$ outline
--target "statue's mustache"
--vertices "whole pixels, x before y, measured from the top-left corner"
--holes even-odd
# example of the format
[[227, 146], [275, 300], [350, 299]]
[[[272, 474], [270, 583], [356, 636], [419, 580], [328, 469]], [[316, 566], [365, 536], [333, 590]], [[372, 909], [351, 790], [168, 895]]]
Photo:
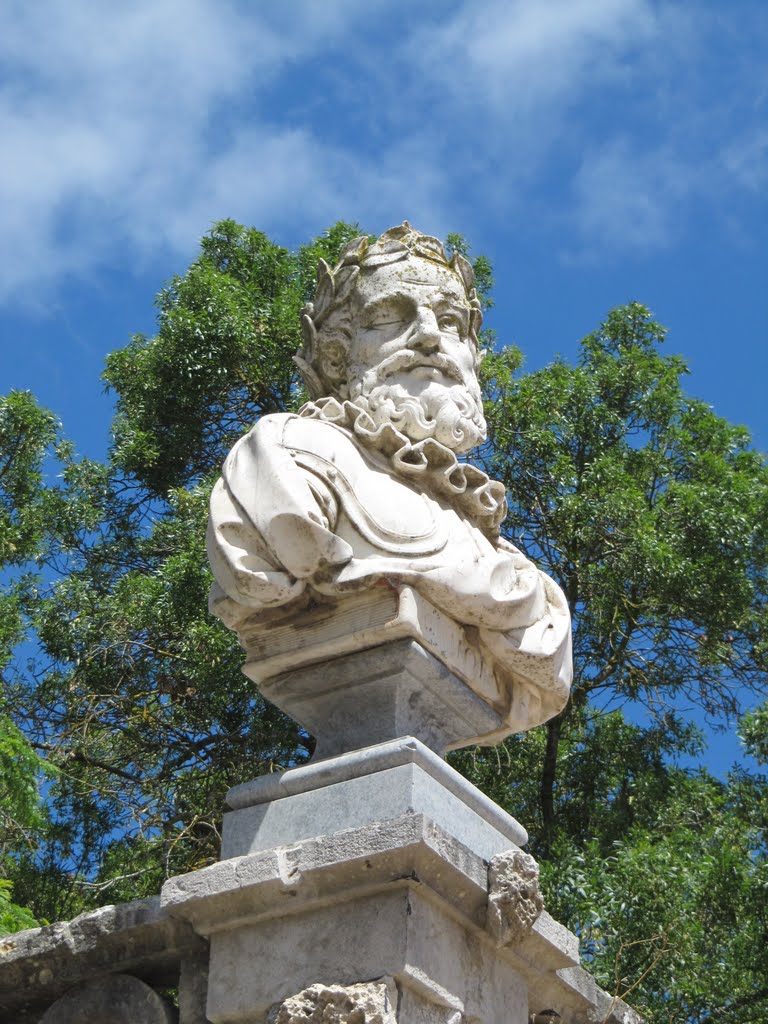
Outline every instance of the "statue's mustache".
[[402, 350], [391, 355], [376, 367], [376, 374], [380, 379], [384, 379], [400, 372], [405, 372], [419, 366], [424, 366], [437, 369], [447, 377], [451, 378], [462, 384], [466, 383], [460, 366], [450, 357], [441, 353], [426, 353], [410, 350]]

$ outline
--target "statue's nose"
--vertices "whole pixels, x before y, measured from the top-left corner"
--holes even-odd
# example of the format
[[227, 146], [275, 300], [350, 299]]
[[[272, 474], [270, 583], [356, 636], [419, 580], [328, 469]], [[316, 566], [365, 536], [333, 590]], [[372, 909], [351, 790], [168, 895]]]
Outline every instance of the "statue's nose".
[[424, 309], [419, 311], [416, 321], [413, 326], [408, 342], [409, 347], [416, 350], [431, 352], [439, 348], [441, 341], [441, 335], [434, 312], [430, 309]]

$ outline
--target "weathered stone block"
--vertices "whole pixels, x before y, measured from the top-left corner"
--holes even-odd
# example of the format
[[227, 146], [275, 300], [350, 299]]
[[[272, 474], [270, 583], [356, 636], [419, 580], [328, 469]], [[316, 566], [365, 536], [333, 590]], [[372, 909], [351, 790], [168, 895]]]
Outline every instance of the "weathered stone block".
[[52, 1005], [40, 1020], [40, 1024], [177, 1024], [177, 1015], [174, 1009], [151, 988], [137, 978], [127, 975], [117, 974], [82, 983], [69, 991]]
[[[160, 907], [160, 896], [114, 906], [106, 906], [81, 915], [69, 922], [57, 923], [0, 938], [0, 1021], [36, 1024], [44, 1010], [72, 987], [102, 976], [129, 974], [155, 987], [173, 987], [179, 984], [181, 962], [189, 958], [198, 963], [207, 959], [207, 943], [183, 920], [171, 918]], [[199, 1024], [192, 1016], [188, 1021], [182, 1018], [181, 1024]]]
[[422, 814], [451, 833], [460, 843], [486, 859], [528, 841], [522, 825], [498, 807], [417, 739], [407, 737], [253, 781], [229, 792], [227, 800], [236, 810], [224, 815], [222, 859], [233, 857], [377, 822], [385, 822], [408, 814]]
[[538, 887], [539, 869], [533, 857], [520, 850], [509, 850], [494, 856], [490, 863], [489, 872], [488, 926], [498, 945], [502, 946], [520, 942], [528, 935], [543, 909], [543, 900]]
[[271, 1004], [314, 985], [351, 985], [388, 975], [394, 979], [399, 993], [398, 1024], [455, 1024], [464, 1018], [490, 1024], [507, 1024], [552, 1007], [572, 1024], [595, 1020], [598, 1006], [605, 1017], [617, 1019], [618, 1011], [578, 965], [577, 938], [542, 911], [530, 930], [514, 943], [500, 948], [488, 927], [489, 863], [421, 814], [403, 817], [230, 859], [190, 875], [168, 880], [162, 894], [167, 913], [185, 918], [211, 940], [211, 976], [207, 1016], [216, 1024], [260, 1022]]
[[395, 1009], [397, 1005], [397, 990], [392, 980], [389, 979], [347, 986], [316, 984], [272, 1007], [267, 1017], [267, 1024], [397, 1024]]

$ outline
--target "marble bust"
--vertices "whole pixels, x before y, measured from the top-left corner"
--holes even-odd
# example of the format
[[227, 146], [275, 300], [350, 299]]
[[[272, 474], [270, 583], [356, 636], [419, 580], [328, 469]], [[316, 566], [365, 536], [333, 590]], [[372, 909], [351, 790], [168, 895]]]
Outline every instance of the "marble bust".
[[507, 510], [503, 486], [460, 458], [485, 439], [486, 429], [477, 372], [481, 357], [477, 339], [482, 317], [470, 264], [458, 254], [448, 259], [441, 243], [404, 224], [388, 231], [372, 244], [364, 236], [347, 244], [335, 269], [320, 262], [315, 299], [302, 311], [304, 345], [295, 358], [312, 399], [296, 413], [265, 416], [232, 448], [211, 498], [207, 551], [216, 581], [210, 596], [210, 610], [238, 634], [249, 658], [244, 670], [273, 694], [280, 689], [268, 683], [298, 665], [319, 663], [386, 643], [389, 637], [410, 636], [450, 669], [491, 716], [458, 732], [448, 745], [497, 741], [505, 735], [540, 724], [558, 712], [567, 701], [571, 679], [570, 620], [565, 598], [556, 584], [499, 534]]

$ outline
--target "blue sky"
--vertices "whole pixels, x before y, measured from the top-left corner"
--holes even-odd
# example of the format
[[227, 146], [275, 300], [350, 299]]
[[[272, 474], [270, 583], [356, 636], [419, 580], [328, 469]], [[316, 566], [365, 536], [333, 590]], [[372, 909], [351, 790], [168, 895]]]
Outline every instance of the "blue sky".
[[291, 247], [343, 217], [375, 232], [406, 219], [432, 234], [462, 231], [496, 266], [496, 307], [486, 322], [525, 351], [529, 369], [575, 353], [576, 343], [614, 305], [638, 298], [670, 329], [668, 348], [690, 362], [689, 391], [752, 430], [757, 446], [768, 450], [766, 293], [768, 228], [768, 4], [763, 0], [386, 0], [273, 0], [257, 4], [222, 0], [137, 0], [124, 4], [5, 0], [0, 20], [0, 389], [28, 388], [56, 412], [81, 451], [98, 456], [106, 450], [111, 404], [98, 379], [106, 352], [125, 344], [131, 332], [154, 330], [153, 296], [165, 280], [186, 267], [207, 227], [226, 216], [254, 225]]

